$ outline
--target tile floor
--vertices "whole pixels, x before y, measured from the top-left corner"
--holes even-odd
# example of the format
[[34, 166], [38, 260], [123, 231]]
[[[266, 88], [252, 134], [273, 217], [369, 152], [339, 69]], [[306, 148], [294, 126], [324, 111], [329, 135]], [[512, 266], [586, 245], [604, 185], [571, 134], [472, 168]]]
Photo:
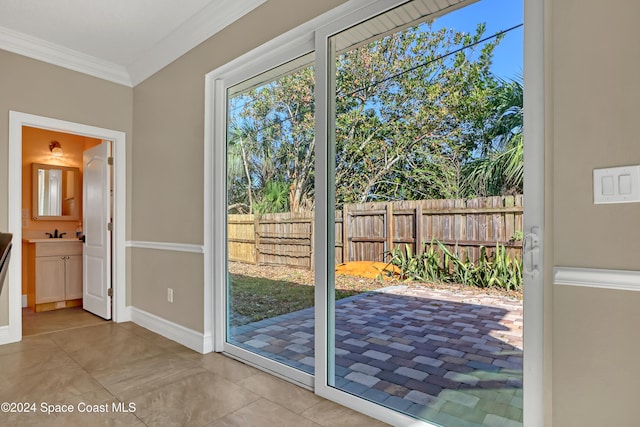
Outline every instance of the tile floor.
[[[66, 324], [66, 329], [55, 332], [44, 332], [36, 327], [39, 335], [25, 336], [21, 342], [0, 346], [0, 402], [14, 402], [13, 410], [25, 406], [36, 412], [22, 413], [0, 411], [0, 425], [25, 426], [204, 426], [218, 427], [321, 426], [377, 427], [385, 424], [321, 398], [306, 390], [219, 354], [202, 355], [131, 323], [99, 322], [87, 325]], [[73, 412], [60, 412], [71, 407]], [[52, 414], [45, 413], [51, 407]]]

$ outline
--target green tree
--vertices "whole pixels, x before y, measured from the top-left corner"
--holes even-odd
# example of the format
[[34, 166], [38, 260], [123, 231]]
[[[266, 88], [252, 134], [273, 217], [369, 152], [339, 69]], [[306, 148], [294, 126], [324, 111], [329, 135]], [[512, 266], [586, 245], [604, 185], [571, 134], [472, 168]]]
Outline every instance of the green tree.
[[271, 181], [267, 183], [261, 198], [255, 207], [255, 212], [259, 214], [266, 213], [278, 213], [290, 211], [290, 201], [289, 186], [287, 183], [280, 181]]
[[[253, 194], [255, 199], [251, 210], [259, 204], [263, 209], [273, 205], [269, 200], [265, 200], [286, 187], [288, 200], [287, 205], [293, 212], [313, 207], [313, 175], [315, 141], [314, 134], [314, 92], [313, 67], [306, 67], [250, 90], [231, 99], [229, 107], [231, 122], [229, 128], [229, 134], [235, 137], [241, 135], [236, 144], [244, 143], [243, 148], [246, 154], [245, 165], [249, 178], [245, 179], [249, 186], [245, 200]], [[229, 204], [240, 203], [241, 195], [236, 192], [234, 201], [230, 199]], [[228, 150], [228, 157], [239, 153]]]
[[466, 34], [450, 29], [432, 30], [428, 23], [393, 34], [341, 54], [337, 64], [336, 175], [338, 204], [374, 200], [460, 197], [463, 165], [471, 158], [474, 151], [488, 140], [486, 117], [497, 82], [490, 71], [491, 58], [499, 39], [479, 45], [485, 30], [484, 24], [479, 24], [474, 34]]
[[228, 196], [232, 202], [228, 207], [228, 211], [233, 211], [238, 213], [249, 212], [253, 212], [253, 188], [247, 148], [250, 136], [239, 128], [234, 128], [228, 140], [227, 153], [227, 174]]
[[[506, 113], [500, 109], [503, 84], [489, 72], [493, 53], [501, 38], [483, 41], [485, 26], [480, 23], [474, 33], [468, 34], [445, 28], [436, 30], [426, 23], [339, 53], [336, 59], [336, 162], [335, 167], [337, 204], [381, 200], [461, 197], [466, 190], [463, 184], [469, 180], [467, 165], [479, 157], [493, 153], [499, 143], [498, 127], [506, 124]], [[288, 192], [288, 207], [292, 212], [313, 208], [314, 150], [314, 74], [311, 66], [284, 75], [238, 95], [230, 99], [229, 156], [237, 158], [234, 173], [229, 178], [229, 204], [247, 205], [250, 210], [281, 209], [282, 203], [274, 204], [272, 200], [282, 200], [282, 191]]]
[[521, 80], [514, 81], [501, 81], [499, 86], [496, 90], [497, 95], [494, 99], [494, 109], [497, 119], [490, 122], [489, 135], [492, 141], [486, 152], [466, 164], [463, 171], [464, 178], [463, 190], [466, 197], [480, 197], [510, 194], [519, 194], [523, 192], [524, 172], [523, 143], [523, 88]]

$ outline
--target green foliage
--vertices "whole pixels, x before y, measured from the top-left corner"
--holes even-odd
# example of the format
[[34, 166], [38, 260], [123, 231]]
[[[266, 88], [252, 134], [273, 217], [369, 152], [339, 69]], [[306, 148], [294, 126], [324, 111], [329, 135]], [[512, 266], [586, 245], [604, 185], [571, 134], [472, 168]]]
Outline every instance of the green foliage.
[[523, 231], [515, 231], [512, 236], [510, 240], [515, 241], [523, 241], [524, 239], [524, 235]]
[[505, 149], [491, 152], [487, 156], [474, 160], [466, 165], [463, 171], [463, 187], [465, 195], [469, 197], [481, 197], [522, 194], [524, 178], [524, 158], [522, 138], [521, 134], [512, 138]]
[[[230, 205], [242, 204], [250, 206], [249, 213], [274, 206], [267, 200], [258, 200], [260, 194], [267, 195], [276, 193], [284, 186], [287, 190], [288, 210], [297, 211], [313, 206], [314, 152], [315, 147], [314, 126], [314, 70], [312, 65], [295, 71], [231, 97], [228, 106], [229, 113], [227, 158], [228, 170], [227, 184], [228, 192], [227, 197]], [[256, 204], [252, 203], [252, 194], [257, 195]]]
[[481, 156], [472, 160], [463, 166], [462, 173], [463, 177], [462, 184], [464, 197], [481, 197], [512, 194], [519, 194], [523, 193], [524, 171], [523, 142], [523, 87], [521, 81], [500, 81], [493, 103], [493, 110], [498, 118], [490, 122], [488, 130], [490, 142], [482, 147]]
[[267, 182], [265, 189], [261, 199], [254, 205], [254, 210], [257, 214], [270, 213], [274, 213], [289, 212], [289, 187], [285, 182], [279, 181]]
[[339, 55], [336, 62], [336, 204], [384, 200], [410, 200], [460, 197], [462, 169], [479, 145], [484, 145], [489, 121], [494, 118], [492, 102], [498, 82], [490, 72], [491, 57], [500, 39], [448, 55], [462, 46], [471, 46], [484, 37], [485, 25], [479, 24], [475, 32], [470, 34], [446, 28], [435, 30], [427, 22], [418, 26], [388, 36]]
[[[511, 173], [508, 159], [500, 156], [500, 167], [481, 166], [480, 157], [497, 157], [496, 150], [505, 148], [509, 133], [519, 128], [511, 122], [518, 119], [517, 111], [511, 108], [519, 99], [516, 87], [495, 78], [490, 71], [492, 57], [501, 37], [475, 45], [485, 36], [485, 24], [478, 24], [475, 32], [467, 33], [450, 28], [434, 29], [430, 23], [424, 23], [340, 53], [336, 56], [335, 117], [335, 162], [336, 204], [385, 200], [407, 200], [456, 198], [486, 191], [485, 175]], [[290, 70], [283, 66], [276, 79], [234, 95], [229, 99], [228, 194], [229, 205], [249, 206], [249, 213], [261, 208], [260, 194], [269, 194], [267, 187], [271, 182], [287, 183], [290, 211], [312, 209], [314, 192], [314, 70], [311, 66]], [[510, 177], [507, 184], [490, 182], [491, 188], [515, 188]], [[477, 167], [472, 174], [469, 164]]]
[[414, 254], [409, 245], [395, 247], [390, 253], [390, 262], [400, 268], [404, 279], [425, 282], [457, 283], [468, 286], [474, 286], [483, 288], [494, 287], [502, 288], [506, 290], [515, 290], [520, 288], [522, 284], [522, 262], [509, 256], [504, 246], [497, 243], [492, 258], [487, 253], [487, 248], [483, 246], [480, 249], [480, 258], [475, 264], [469, 260], [468, 253], [464, 260], [451, 251], [443, 244], [436, 240], [425, 246], [422, 253]]

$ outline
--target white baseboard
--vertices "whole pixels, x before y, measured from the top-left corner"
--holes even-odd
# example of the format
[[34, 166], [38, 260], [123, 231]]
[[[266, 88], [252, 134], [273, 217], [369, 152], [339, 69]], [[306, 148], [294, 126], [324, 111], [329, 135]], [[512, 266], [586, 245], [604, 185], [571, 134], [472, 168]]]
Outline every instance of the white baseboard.
[[8, 344], [9, 343], [14, 342], [10, 340], [9, 326], [7, 325], [3, 326], [0, 326], [0, 345]]
[[112, 321], [118, 323], [132, 321], [131, 308], [133, 307], [127, 306], [119, 308], [114, 307], [114, 309], [112, 313]]
[[22, 337], [21, 335], [12, 334], [12, 331], [9, 325], [0, 326], [0, 345], [4, 345], [21, 341]]
[[554, 267], [554, 285], [561, 285], [590, 287], [614, 290], [623, 290], [640, 291], [640, 271], [616, 270], [584, 268], [564, 267]]
[[131, 314], [131, 321], [164, 337], [172, 340], [202, 354], [208, 353], [212, 351], [213, 347], [212, 337], [177, 324], [155, 315], [131, 306], [130, 310]]

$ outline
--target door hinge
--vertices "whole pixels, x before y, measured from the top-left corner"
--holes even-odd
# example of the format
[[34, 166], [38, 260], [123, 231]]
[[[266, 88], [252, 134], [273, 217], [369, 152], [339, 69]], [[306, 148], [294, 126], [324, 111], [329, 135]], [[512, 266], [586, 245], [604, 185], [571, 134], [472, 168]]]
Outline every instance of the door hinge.
[[107, 229], [108, 231], [112, 231], [113, 229], [113, 223], [108, 223], [107, 225]]
[[113, 295], [113, 288], [109, 288], [107, 292], [107, 295], [110, 297], [114, 296]]
[[108, 165], [112, 165], [114, 164], [114, 160], [113, 157], [108, 157], [107, 160]]

